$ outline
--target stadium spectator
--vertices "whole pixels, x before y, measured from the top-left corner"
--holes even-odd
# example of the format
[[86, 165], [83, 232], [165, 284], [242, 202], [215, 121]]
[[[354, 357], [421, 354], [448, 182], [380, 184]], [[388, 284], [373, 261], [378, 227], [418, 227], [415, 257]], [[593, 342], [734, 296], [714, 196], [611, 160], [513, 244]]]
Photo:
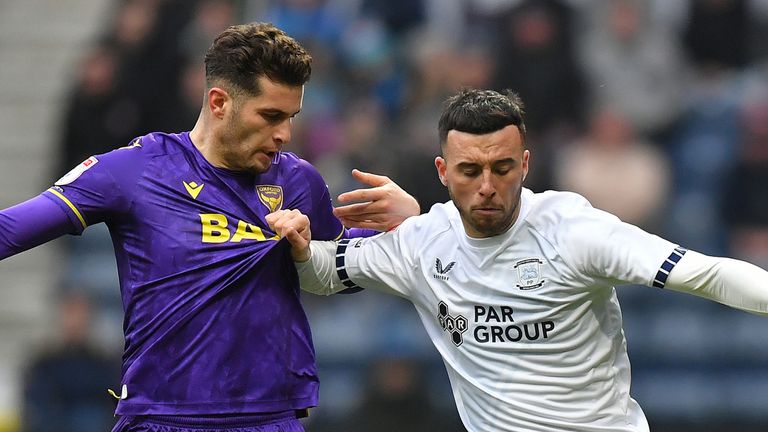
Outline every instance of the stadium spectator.
[[745, 138], [741, 156], [732, 168], [726, 188], [727, 204], [723, 206], [724, 219], [731, 228], [729, 234], [731, 253], [742, 258], [768, 267], [768, 197], [765, 187], [768, 182], [768, 103], [763, 102], [749, 107], [745, 110], [743, 125], [745, 132]]
[[64, 432], [107, 431], [115, 423], [111, 413], [115, 405], [105, 396], [107, 390], [119, 377], [119, 359], [112, 358], [99, 350], [91, 341], [92, 321], [92, 305], [90, 299], [78, 292], [66, 292], [59, 301], [57, 321], [59, 334], [56, 341], [31, 359], [24, 377], [22, 430], [26, 432]]
[[120, 63], [119, 54], [110, 43], [102, 43], [94, 46], [87, 51], [79, 65], [75, 84], [66, 104], [62, 123], [63, 133], [61, 139], [61, 163], [57, 168], [57, 172], [65, 172], [91, 155], [108, 151], [110, 143], [124, 143], [129, 141], [143, 125], [140, 101], [133, 95], [124, 91], [120, 85], [119, 68]]
[[640, 135], [654, 139], [667, 135], [681, 114], [685, 79], [689, 70], [678, 42], [670, 29], [652, 20], [650, 2], [634, 0], [598, 0], [594, 6], [583, 11], [583, 22], [576, 33], [579, 63], [586, 76], [592, 106], [612, 105], [622, 112], [631, 125]]
[[340, 430], [351, 431], [382, 432], [418, 432], [437, 430], [445, 432], [462, 430], [457, 419], [444, 415], [435, 409], [423, 382], [425, 375], [422, 366], [410, 358], [380, 357], [370, 370], [363, 402], [351, 415], [346, 425]]
[[572, 8], [565, 2], [554, 0], [544, 1], [524, 0], [498, 17], [498, 39], [493, 57], [498, 61], [492, 88], [517, 88], [522, 97], [529, 102], [528, 119], [534, 138], [552, 129], [575, 129], [582, 118], [582, 108], [585, 98], [585, 83], [581, 65], [577, 63], [573, 34], [576, 16]]
[[528, 184], [534, 190], [545, 190], [553, 187], [553, 157], [563, 142], [572, 140], [580, 131], [585, 112], [583, 108], [587, 99], [587, 85], [581, 65], [577, 58], [574, 33], [576, 14], [570, 3], [558, 0], [539, 1], [533, 0], [523, 0], [497, 17], [493, 57], [497, 63], [492, 84], [487, 87], [496, 89], [515, 88], [528, 103], [527, 120], [531, 127], [529, 144], [536, 149], [539, 160], [530, 173]]
[[752, 22], [748, 0], [702, 0], [698, 1], [690, 1], [683, 37], [684, 46], [691, 61], [702, 69], [733, 69], [744, 67], [750, 59], [750, 34]]
[[660, 222], [665, 203], [670, 191], [670, 181], [669, 162], [657, 147], [640, 138], [623, 112], [611, 105], [594, 109], [589, 122], [590, 126], [587, 134], [561, 150], [556, 157], [556, 180], [560, 189], [581, 193], [595, 207], [618, 216], [623, 221], [657, 233], [662, 227]]
[[740, 123], [741, 99], [739, 90], [743, 84], [740, 77], [720, 69], [701, 69], [690, 79], [681, 119], [670, 139], [668, 149], [672, 163], [673, 187], [670, 199], [667, 232], [674, 236], [673, 240], [707, 254], [722, 254], [726, 252], [727, 236], [719, 204], [725, 197], [726, 177], [738, 159], [731, 156], [737, 154], [743, 139], [743, 131]]

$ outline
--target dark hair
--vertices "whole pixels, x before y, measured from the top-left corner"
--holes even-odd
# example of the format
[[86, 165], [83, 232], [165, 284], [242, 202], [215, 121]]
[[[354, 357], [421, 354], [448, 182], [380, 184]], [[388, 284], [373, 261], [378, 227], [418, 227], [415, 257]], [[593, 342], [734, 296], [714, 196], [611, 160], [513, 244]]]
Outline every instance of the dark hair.
[[441, 147], [445, 144], [449, 130], [454, 130], [474, 134], [485, 134], [500, 130], [510, 125], [517, 125], [524, 143], [525, 141], [526, 130], [523, 117], [524, 113], [524, 105], [518, 94], [510, 90], [505, 90], [501, 93], [491, 90], [463, 89], [459, 93], [448, 98], [445, 103], [438, 125], [439, 138]]
[[217, 85], [230, 85], [229, 91], [242, 92], [252, 96], [260, 94], [258, 78], [265, 76], [278, 83], [294, 86], [301, 86], [309, 80], [311, 72], [311, 56], [298, 42], [270, 23], [251, 23], [230, 27], [217, 36], [205, 54], [206, 84], [208, 88]]

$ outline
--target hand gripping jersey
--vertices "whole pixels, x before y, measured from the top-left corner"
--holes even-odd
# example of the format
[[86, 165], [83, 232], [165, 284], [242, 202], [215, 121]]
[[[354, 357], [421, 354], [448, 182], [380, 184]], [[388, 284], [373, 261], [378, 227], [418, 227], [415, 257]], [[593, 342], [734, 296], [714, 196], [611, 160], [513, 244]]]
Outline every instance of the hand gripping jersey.
[[125, 314], [124, 323], [125, 346], [118, 414], [188, 414], [272, 412], [310, 407], [317, 404], [318, 381], [309, 325], [299, 301], [298, 280], [287, 244], [270, 231], [264, 216], [280, 208], [298, 209], [311, 219], [313, 235], [329, 240], [338, 238], [345, 229], [332, 214], [332, 205], [326, 185], [314, 168], [291, 153], [282, 153], [266, 173], [256, 176], [231, 172], [211, 166], [194, 147], [187, 133], [175, 135], [157, 133], [144, 136], [125, 148], [89, 158], [44, 193], [66, 211], [77, 234], [88, 225], [104, 221], [108, 226], [114, 243]]
[[686, 250], [591, 207], [586, 200], [576, 194], [560, 192], [533, 193], [523, 189], [520, 217], [509, 231], [493, 238], [475, 239], [466, 236], [457, 208], [451, 203], [435, 205], [428, 214], [406, 220], [397, 230], [369, 239], [341, 240], [335, 265], [344, 286], [377, 288], [412, 300], [429, 335], [444, 360], [460, 416], [469, 431], [648, 431], [648, 425], [641, 409], [629, 395], [630, 371], [620, 309], [614, 288], [615, 284], [642, 284], [664, 288], [665, 278]]

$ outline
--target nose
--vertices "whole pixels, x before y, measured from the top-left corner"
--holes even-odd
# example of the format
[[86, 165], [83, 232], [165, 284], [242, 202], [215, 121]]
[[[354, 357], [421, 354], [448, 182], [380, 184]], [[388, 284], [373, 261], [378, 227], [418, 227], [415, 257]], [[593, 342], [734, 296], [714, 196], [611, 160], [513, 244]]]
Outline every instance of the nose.
[[277, 144], [282, 145], [289, 143], [291, 139], [292, 118], [288, 118], [279, 124], [274, 130], [273, 139]]
[[494, 196], [496, 193], [495, 187], [492, 180], [492, 173], [488, 170], [484, 170], [480, 180], [480, 185], [479, 192], [481, 196], [490, 198]]

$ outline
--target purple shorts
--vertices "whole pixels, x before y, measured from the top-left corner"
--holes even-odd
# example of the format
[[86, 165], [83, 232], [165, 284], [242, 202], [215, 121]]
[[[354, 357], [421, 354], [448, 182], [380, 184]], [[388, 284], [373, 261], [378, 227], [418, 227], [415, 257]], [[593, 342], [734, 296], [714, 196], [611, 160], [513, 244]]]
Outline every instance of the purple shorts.
[[214, 417], [186, 416], [122, 416], [111, 432], [306, 432], [294, 411], [288, 412], [259, 415], [222, 416]]

